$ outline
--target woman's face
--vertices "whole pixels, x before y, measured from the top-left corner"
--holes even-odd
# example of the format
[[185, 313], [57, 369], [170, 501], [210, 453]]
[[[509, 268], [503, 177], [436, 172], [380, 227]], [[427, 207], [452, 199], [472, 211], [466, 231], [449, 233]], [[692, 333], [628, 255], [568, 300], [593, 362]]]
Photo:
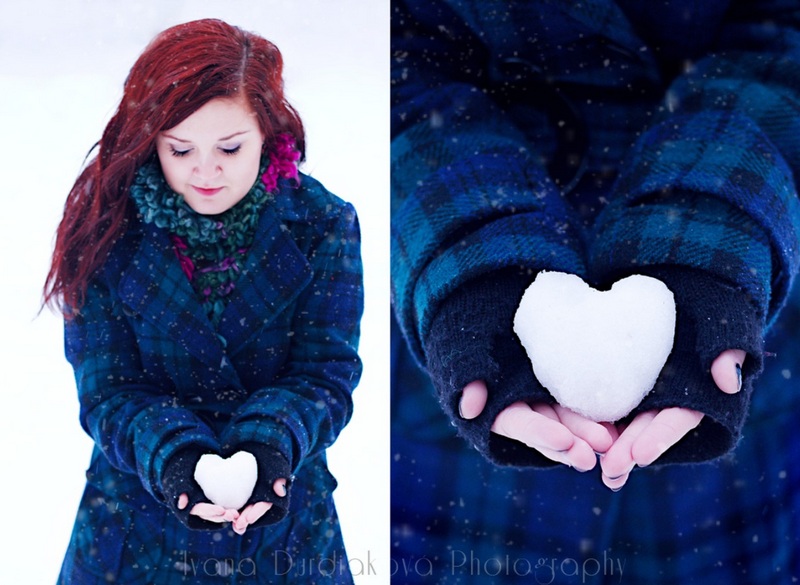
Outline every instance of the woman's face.
[[204, 215], [214, 215], [226, 211], [242, 200], [257, 180], [264, 139], [255, 115], [242, 97], [236, 98], [218, 98], [208, 102], [176, 126], [160, 133], [156, 140], [157, 153], [166, 181], [175, 192], [181, 195], [193, 210]]

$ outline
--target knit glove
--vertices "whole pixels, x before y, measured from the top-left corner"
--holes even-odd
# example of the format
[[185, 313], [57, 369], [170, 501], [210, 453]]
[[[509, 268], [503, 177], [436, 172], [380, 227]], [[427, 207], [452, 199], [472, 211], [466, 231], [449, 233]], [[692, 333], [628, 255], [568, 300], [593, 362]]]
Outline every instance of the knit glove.
[[[165, 467], [161, 483], [161, 488], [167, 504], [180, 521], [190, 529], [201, 530], [216, 530], [220, 528], [220, 524], [206, 520], [189, 513], [196, 504], [209, 501], [202, 489], [194, 478], [195, 469], [198, 461], [205, 451], [194, 448], [186, 448], [173, 455]], [[181, 494], [188, 494], [188, 505], [182, 509], [178, 509], [178, 501]]]
[[[289, 490], [292, 477], [289, 463], [285, 457], [276, 450], [259, 443], [248, 442], [240, 444], [230, 451], [231, 454], [240, 451], [246, 451], [252, 453], [256, 458], [258, 469], [257, 480], [250, 498], [245, 506], [259, 502], [265, 502], [273, 504], [269, 510], [255, 522], [248, 525], [248, 530], [252, 527], [259, 527], [275, 523], [281, 520], [288, 514], [290, 501]], [[274, 488], [275, 480], [285, 479], [286, 494], [276, 493]]]
[[[478, 277], [462, 286], [443, 301], [424, 343], [427, 368], [442, 407], [462, 436], [487, 458], [500, 465], [547, 467], [557, 464], [536, 451], [517, 441], [492, 433], [490, 428], [498, 414], [513, 403], [520, 401], [554, 403], [553, 399], [534, 377], [528, 358], [513, 329], [513, 319], [523, 293], [534, 277], [515, 270], [505, 269]], [[485, 380], [488, 392], [487, 402], [481, 414], [469, 421], [459, 415], [459, 404], [464, 386], [476, 380]]]
[[[744, 293], [708, 273], [690, 268], [670, 266], [644, 268], [639, 272], [661, 280], [674, 293], [677, 316], [673, 349], [653, 389], [633, 412], [631, 416], [648, 410], [681, 407], [697, 410], [705, 415], [699, 426], [662, 455], [654, 464], [701, 462], [718, 458], [734, 448], [740, 438], [754, 382], [763, 369], [763, 341], [764, 319]], [[742, 349], [748, 354], [741, 371], [742, 387], [737, 394], [728, 394], [718, 389], [711, 376], [711, 364], [718, 355], [727, 349]]]

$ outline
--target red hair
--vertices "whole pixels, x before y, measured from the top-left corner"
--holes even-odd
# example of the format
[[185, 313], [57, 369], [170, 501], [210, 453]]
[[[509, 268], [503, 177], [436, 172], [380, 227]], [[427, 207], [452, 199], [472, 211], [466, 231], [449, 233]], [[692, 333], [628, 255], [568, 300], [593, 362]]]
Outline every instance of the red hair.
[[159, 132], [175, 127], [211, 99], [244, 97], [255, 114], [265, 138], [264, 150], [271, 153], [279, 134], [290, 134], [294, 139], [303, 160], [304, 154], [304, 130], [298, 114], [285, 98], [282, 77], [283, 59], [277, 47], [265, 39], [216, 19], [204, 19], [174, 26], [157, 35], [134, 64], [125, 82], [122, 100], [98, 142], [98, 153], [81, 172], [67, 198], [62, 219], [57, 230], [51, 265], [44, 287], [44, 303], [56, 306], [68, 315], [80, 309], [91, 277], [101, 268], [112, 246], [124, 232], [133, 212], [128, 201], [128, 191], [137, 169], [155, 154], [155, 140]]

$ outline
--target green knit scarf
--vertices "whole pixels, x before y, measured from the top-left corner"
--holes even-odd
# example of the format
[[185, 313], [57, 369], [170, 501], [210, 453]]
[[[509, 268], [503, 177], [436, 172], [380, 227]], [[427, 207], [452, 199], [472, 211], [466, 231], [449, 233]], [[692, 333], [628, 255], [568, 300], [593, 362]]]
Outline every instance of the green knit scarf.
[[143, 221], [168, 231], [182, 268], [214, 326], [218, 325], [229, 295], [235, 288], [241, 265], [252, 243], [261, 212], [272, 196], [266, 189], [262, 179], [268, 164], [265, 160], [259, 172], [259, 178], [244, 198], [229, 210], [217, 215], [203, 215], [196, 212], [186, 203], [183, 197], [173, 191], [166, 181], [156, 158], [141, 167], [137, 172], [130, 190], [130, 196], [135, 203]]

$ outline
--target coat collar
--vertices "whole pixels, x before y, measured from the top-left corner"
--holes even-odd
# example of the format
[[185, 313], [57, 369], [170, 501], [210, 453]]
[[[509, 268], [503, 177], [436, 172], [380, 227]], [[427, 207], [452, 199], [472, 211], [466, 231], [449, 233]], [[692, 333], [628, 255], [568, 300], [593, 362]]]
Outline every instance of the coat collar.
[[179, 264], [166, 231], [149, 224], [142, 225], [142, 237], [119, 282], [120, 298], [130, 309], [174, 340], [193, 356], [237, 379], [227, 356], [234, 354], [259, 330], [276, 318], [311, 280], [312, 270], [304, 254], [299, 250], [289, 230], [273, 207], [269, 205], [262, 213], [254, 240], [220, 323], [219, 330], [215, 331]]

